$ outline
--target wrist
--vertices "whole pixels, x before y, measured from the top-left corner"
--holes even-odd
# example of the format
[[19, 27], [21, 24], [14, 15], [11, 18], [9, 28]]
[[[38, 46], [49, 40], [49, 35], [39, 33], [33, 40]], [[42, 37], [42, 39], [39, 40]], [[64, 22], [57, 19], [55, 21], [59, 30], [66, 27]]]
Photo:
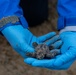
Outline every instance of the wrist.
[[25, 28], [22, 27], [22, 25], [11, 25], [13, 26], [9, 26], [5, 28], [0, 32], [4, 35], [7, 33], [7, 36], [10, 32], [10, 34], [15, 33]]

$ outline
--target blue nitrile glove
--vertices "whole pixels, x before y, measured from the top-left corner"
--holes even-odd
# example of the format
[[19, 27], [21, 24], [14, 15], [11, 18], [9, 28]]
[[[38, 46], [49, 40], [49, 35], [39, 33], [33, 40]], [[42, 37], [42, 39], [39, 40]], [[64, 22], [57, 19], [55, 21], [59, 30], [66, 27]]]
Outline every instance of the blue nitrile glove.
[[55, 70], [64, 70], [69, 68], [75, 60], [76, 58], [76, 32], [64, 32], [60, 34], [61, 39], [63, 42], [63, 44], [61, 48], [61, 55], [59, 55], [54, 58], [49, 60], [50, 59], [43, 60], [39, 60], [32, 58], [28, 58], [23, 61], [26, 62], [26, 63], [36, 67], [41, 67]]
[[27, 52], [33, 52], [34, 50], [32, 46], [33, 41], [34, 42], [41, 43], [45, 42], [45, 40], [49, 39], [54, 36], [55, 37], [51, 39], [53, 40], [50, 40], [46, 42], [48, 45], [54, 43], [52, 42], [56, 42], [59, 38], [59, 36], [55, 36], [57, 34], [55, 32], [51, 32], [43, 36], [37, 37], [32, 34], [29, 30], [24, 28], [20, 25], [14, 25], [12, 26], [6, 27], [3, 31], [2, 29], [2, 33], [11, 45], [14, 49], [15, 50], [23, 57], [25, 58], [26, 57], [25, 54]]

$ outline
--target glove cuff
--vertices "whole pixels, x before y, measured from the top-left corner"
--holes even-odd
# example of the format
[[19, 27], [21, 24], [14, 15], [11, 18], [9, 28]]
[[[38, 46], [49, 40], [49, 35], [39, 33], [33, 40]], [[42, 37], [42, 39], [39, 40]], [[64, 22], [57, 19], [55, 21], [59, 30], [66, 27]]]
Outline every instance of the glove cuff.
[[59, 32], [61, 35], [62, 32], [71, 31], [76, 32], [76, 26], [68, 26], [63, 29], [59, 31], [61, 32]]
[[23, 27], [28, 28], [28, 24], [25, 19], [22, 15], [18, 17], [19, 16], [14, 15], [13, 16], [3, 17], [0, 21], [0, 31], [1, 31], [5, 28], [12, 25], [22, 25]]

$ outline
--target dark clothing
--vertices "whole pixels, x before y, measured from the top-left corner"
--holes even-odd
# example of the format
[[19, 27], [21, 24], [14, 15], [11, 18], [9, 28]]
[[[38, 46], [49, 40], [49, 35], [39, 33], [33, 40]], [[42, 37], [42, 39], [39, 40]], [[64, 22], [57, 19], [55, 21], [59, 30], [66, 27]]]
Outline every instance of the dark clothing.
[[31, 26], [35, 26], [41, 23], [45, 20], [47, 20], [48, 16], [48, 0], [21, 0], [20, 5], [22, 7], [24, 14], [25, 17], [30, 27]]

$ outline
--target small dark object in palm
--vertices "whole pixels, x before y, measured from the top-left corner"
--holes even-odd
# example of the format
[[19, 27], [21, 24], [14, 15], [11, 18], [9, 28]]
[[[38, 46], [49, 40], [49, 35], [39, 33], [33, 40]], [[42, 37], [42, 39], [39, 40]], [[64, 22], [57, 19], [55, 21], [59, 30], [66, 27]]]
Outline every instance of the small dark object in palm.
[[50, 47], [43, 43], [44, 44], [38, 44], [35, 42], [34, 41], [33, 45], [35, 49], [35, 52], [31, 53], [28, 52], [26, 55], [32, 57], [39, 59], [50, 58], [52, 58], [59, 54], [58, 50], [50, 51], [51, 50], [55, 48], [52, 46], [50, 46]]

